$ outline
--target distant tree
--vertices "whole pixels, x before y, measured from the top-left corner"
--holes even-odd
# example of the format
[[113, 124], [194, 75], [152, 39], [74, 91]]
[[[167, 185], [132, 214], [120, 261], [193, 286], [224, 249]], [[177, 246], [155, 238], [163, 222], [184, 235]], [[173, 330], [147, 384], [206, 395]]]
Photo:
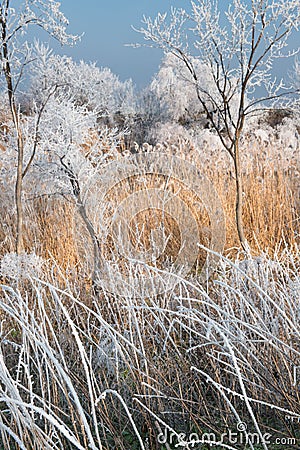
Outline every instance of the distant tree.
[[120, 81], [118, 77], [108, 68], [100, 68], [94, 63], [86, 63], [83, 61], [76, 63], [71, 57], [55, 55], [50, 48], [42, 44], [35, 45], [35, 59], [31, 68], [31, 96], [37, 105], [41, 104], [45, 99], [53, 88], [56, 87], [55, 95], [59, 97], [62, 93], [66, 96], [76, 105], [83, 106], [97, 114], [99, 120], [114, 125], [117, 115], [126, 124], [127, 119], [135, 114], [135, 106], [134, 89], [132, 80]]
[[77, 38], [66, 33], [68, 22], [66, 18], [60, 10], [60, 4], [53, 0], [26, 0], [16, 9], [10, 5], [16, 2], [8, 0], [0, 1], [0, 48], [1, 74], [4, 79], [7, 94], [9, 102], [9, 107], [16, 135], [17, 163], [17, 173], [15, 187], [15, 198], [17, 217], [17, 226], [15, 250], [18, 255], [23, 251], [22, 226], [23, 220], [22, 195], [22, 188], [23, 180], [33, 160], [38, 142], [38, 131], [40, 118], [43, 110], [43, 105], [41, 105], [40, 113], [37, 118], [35, 138], [31, 156], [25, 166], [24, 159], [24, 143], [20, 110], [20, 105], [17, 99], [17, 93], [27, 65], [31, 63], [32, 57], [31, 47], [24, 37], [29, 27], [35, 26], [43, 29], [51, 36], [62, 44], [71, 44], [75, 42]]
[[[193, 85], [195, 96], [210, 122], [212, 128], [217, 134], [225, 150], [229, 153], [234, 165], [236, 189], [236, 222], [239, 239], [243, 249], [248, 249], [242, 218], [243, 198], [242, 169], [240, 159], [240, 143], [247, 116], [256, 114], [262, 109], [287, 106], [293, 99], [287, 100], [287, 95], [293, 92], [281, 81], [276, 80], [272, 74], [274, 59], [292, 55], [298, 52], [299, 47], [291, 51], [287, 50], [289, 38], [294, 30], [298, 30], [300, 23], [300, 0], [232, 0], [226, 12], [221, 14], [217, 0], [192, 0], [190, 12], [172, 8], [169, 20], [167, 14], [158, 14], [155, 19], [144, 18], [143, 22], [144, 26], [139, 30], [146, 40], [150, 42], [149, 46], [161, 48], [167, 54], [173, 54], [186, 68], [189, 83]], [[212, 89], [208, 87], [206, 81], [198, 70], [199, 64], [208, 69]]]
[[[158, 72], [154, 77], [150, 85], [150, 89], [155, 93], [158, 100], [162, 104], [161, 109], [165, 111], [165, 116], [161, 119], [178, 122], [184, 125], [194, 122], [201, 121], [205, 124], [207, 120], [207, 114], [205, 110], [195, 94], [194, 80], [191, 78], [191, 74], [184, 61], [171, 52], [165, 54]], [[201, 82], [203, 92], [207, 92], [206, 105], [217, 124], [219, 118], [216, 115], [214, 103], [209, 100], [212, 98], [221, 101], [219, 93], [216, 88], [210, 68], [198, 58], [194, 58], [190, 56], [197, 77]], [[238, 99], [235, 95], [236, 107], [238, 107]]]

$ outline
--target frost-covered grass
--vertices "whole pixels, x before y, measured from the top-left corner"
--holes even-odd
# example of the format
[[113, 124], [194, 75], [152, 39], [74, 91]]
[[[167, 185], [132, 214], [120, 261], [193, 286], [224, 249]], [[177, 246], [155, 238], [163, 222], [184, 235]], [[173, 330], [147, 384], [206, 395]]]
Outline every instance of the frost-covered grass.
[[[216, 441], [229, 430], [236, 433], [238, 424], [245, 423], [248, 429], [238, 437], [247, 440], [247, 432], [254, 433], [261, 445], [246, 446], [255, 450], [281, 448], [261, 441], [262, 434], [269, 433], [273, 438], [299, 439], [291, 448], [299, 446], [300, 401], [299, 390], [300, 343], [299, 164], [294, 155], [286, 166], [273, 158], [269, 160], [254, 146], [244, 162], [245, 201], [244, 220], [252, 256], [239, 253], [234, 220], [234, 186], [231, 167], [219, 161], [214, 168], [203, 160], [202, 167], [213, 183], [222, 201], [226, 219], [226, 245], [216, 273], [205, 285], [199, 285], [196, 268], [190, 277], [184, 278], [144, 264], [142, 268], [133, 260], [126, 265], [132, 283], [115, 293], [116, 280], [123, 276], [125, 266], [111, 265], [105, 273], [101, 271], [96, 287], [91, 282], [93, 259], [89, 236], [70, 196], [42, 196], [33, 198], [29, 184], [25, 186], [24, 242], [27, 253], [18, 259], [13, 253], [15, 230], [14, 218], [4, 207], [12, 201], [12, 187], [7, 180], [6, 191], [1, 191], [2, 221], [0, 225], [1, 265], [0, 318], [1, 322], [0, 371], [0, 441], [4, 449], [141, 449], [174, 450], [177, 443], [184, 448], [198, 448], [187, 443], [192, 434], [213, 433]], [[158, 145], [156, 149], [197, 163], [197, 148], [185, 141]], [[222, 445], [212, 444], [212, 448], [244, 449], [245, 444], [229, 442], [227, 434]], [[122, 183], [110, 197], [117, 204], [125, 196]], [[146, 231], [151, 228], [151, 218], [145, 214]], [[165, 444], [159, 442], [160, 433], [169, 435]], [[155, 185], [156, 179], [149, 177], [150, 187]], [[219, 155], [217, 149], [210, 155]], [[173, 183], [173, 190], [180, 186]]]
[[[229, 429], [236, 431], [237, 423], [246, 422], [248, 431], [260, 434], [270, 433], [275, 437], [299, 437], [299, 419], [300, 304], [299, 251], [296, 247], [279, 254], [272, 260], [266, 257], [244, 259], [243, 254], [234, 263], [224, 257], [215, 278], [205, 288], [174, 275], [172, 289], [156, 296], [142, 298], [133, 291], [123, 296], [109, 294], [99, 288], [96, 294], [66, 279], [63, 287], [33, 278], [25, 280], [17, 286], [2, 283], [0, 304], [1, 318], [0, 390], [1, 438], [4, 448], [47, 449], [93, 449], [176, 448], [160, 445], [157, 440], [160, 431], [186, 434], [212, 432], [219, 436]], [[147, 267], [148, 280], [155, 276], [154, 269]], [[223, 441], [231, 448], [245, 447]]]
[[[295, 150], [293, 143], [285, 149], [282, 144], [270, 135], [270, 143], [259, 145], [250, 139], [243, 149], [244, 210], [243, 214], [246, 237], [253, 252], [258, 255], [263, 251], [268, 251], [271, 257], [276, 250], [299, 243], [300, 185], [300, 166], [298, 155], [299, 149]], [[45, 259], [53, 258], [59, 266], [65, 268], [85, 265], [87, 242], [89, 238], [78, 214], [74, 199], [69, 192], [56, 188], [34, 173], [25, 185], [24, 206], [25, 211], [24, 222], [24, 238], [26, 251], [30, 253], [34, 251]], [[146, 144], [138, 150], [144, 152], [154, 151], [188, 160], [199, 167], [212, 183], [218, 194], [223, 206], [226, 222], [226, 252], [239, 246], [235, 220], [235, 185], [232, 165], [225, 152], [214, 143], [212, 133], [207, 132], [202, 134], [203, 146], [181, 135], [179, 129], [177, 137], [174, 130], [173, 135], [162, 144], [153, 147]], [[7, 206], [13, 204], [13, 178], [3, 181], [4, 188], [0, 194], [1, 214], [2, 220], [0, 224], [0, 254], [14, 252], [15, 222], [14, 210]], [[85, 192], [86, 187], [84, 183], [83, 193], [92, 200], [93, 204], [87, 206], [96, 231], [103, 232], [102, 219], [98, 220], [101, 206], [96, 193]], [[126, 195], [128, 187], [120, 183], [117, 189], [111, 193], [110, 199], [112, 206], [117, 207]], [[182, 185], [175, 180], [169, 183], [169, 190], [173, 189], [176, 193], [182, 191]], [[123, 155], [115, 151], [114, 158], [120, 158], [120, 164], [126, 163], [128, 152]], [[155, 187], [161, 186], [155, 177], [146, 186]], [[142, 189], [138, 180], [133, 180], [134, 189]], [[183, 194], [184, 200], [192, 203], [193, 197], [188, 198]], [[89, 174], [88, 165], [85, 171]], [[207, 244], [205, 238], [202, 243]]]
[[[285, 247], [285, 241], [292, 245], [297, 241], [299, 244], [300, 178], [299, 139], [292, 123], [287, 122], [273, 130], [268, 126], [252, 128], [244, 138], [242, 145], [242, 158], [244, 200], [243, 217], [246, 236], [252, 250], [258, 253], [267, 248], [271, 253], [279, 246]], [[153, 150], [177, 156], [197, 165], [211, 180], [221, 199], [225, 213], [226, 223], [226, 248], [231, 248], [239, 245], [236, 229], [235, 218], [235, 189], [233, 165], [218, 139], [214, 134], [207, 130], [189, 131], [177, 125], [166, 124], [161, 126], [160, 131], [156, 137], [164, 140], [163, 144], [157, 144]]]

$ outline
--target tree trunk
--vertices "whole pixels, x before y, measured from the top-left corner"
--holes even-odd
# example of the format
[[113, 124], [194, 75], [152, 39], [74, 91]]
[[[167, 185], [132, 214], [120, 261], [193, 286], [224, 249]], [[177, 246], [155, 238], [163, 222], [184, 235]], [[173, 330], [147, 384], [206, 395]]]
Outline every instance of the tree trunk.
[[101, 266], [100, 262], [101, 262], [100, 256], [99, 245], [99, 244], [94, 228], [87, 215], [86, 210], [81, 200], [80, 196], [77, 197], [78, 205], [78, 210], [81, 217], [85, 224], [93, 244], [93, 249], [94, 265], [92, 277], [92, 284], [94, 288], [96, 287], [97, 283], [97, 279], [98, 279]]
[[21, 132], [19, 128], [19, 123], [17, 128], [18, 138], [18, 155], [17, 172], [17, 176], [15, 188], [15, 198], [17, 217], [17, 226], [16, 239], [15, 250], [18, 255], [23, 251], [23, 218], [22, 195], [23, 168], [23, 159], [24, 153], [23, 142]]
[[244, 233], [243, 216], [243, 186], [241, 170], [240, 163], [239, 146], [239, 142], [238, 138], [234, 145], [234, 164], [236, 184], [236, 206], [235, 210], [236, 216], [236, 222], [237, 230], [240, 242], [244, 251], [248, 252], [248, 244]]
[[94, 229], [93, 225], [87, 215], [86, 210], [81, 198], [81, 191], [78, 179], [71, 168], [64, 163], [65, 156], [60, 158], [61, 163], [63, 166], [71, 184], [74, 197], [75, 197], [79, 213], [82, 219], [85, 224], [93, 244], [93, 248], [94, 264], [92, 278], [92, 284], [96, 293], [97, 289], [97, 280], [99, 276], [100, 268], [104, 266], [102, 264], [101, 266], [100, 249], [99, 242]]
[[3, 11], [1, 6], [1, 17], [0, 15], [2, 47], [1, 58], [4, 64], [4, 68], [3, 68], [5, 76], [10, 109], [14, 125], [17, 135], [17, 149], [18, 153], [17, 168], [17, 177], [15, 187], [15, 200], [17, 217], [15, 250], [18, 255], [23, 251], [23, 236], [22, 232], [23, 220], [22, 195], [23, 168], [24, 148], [22, 135], [17, 107], [16, 106], [15, 97], [10, 60], [7, 41], [7, 18], [9, 6], [9, 1], [6, 1]]
[[17, 135], [17, 149], [18, 153], [17, 164], [17, 176], [15, 186], [15, 199], [17, 219], [16, 230], [16, 235], [15, 250], [18, 255], [23, 251], [23, 235], [22, 231], [23, 225], [23, 217], [22, 194], [23, 170], [24, 149], [23, 140], [19, 117], [15, 101], [12, 84], [10, 67], [8, 63], [7, 63], [5, 75], [6, 77], [8, 93], [10, 108], [13, 120], [14, 125]]

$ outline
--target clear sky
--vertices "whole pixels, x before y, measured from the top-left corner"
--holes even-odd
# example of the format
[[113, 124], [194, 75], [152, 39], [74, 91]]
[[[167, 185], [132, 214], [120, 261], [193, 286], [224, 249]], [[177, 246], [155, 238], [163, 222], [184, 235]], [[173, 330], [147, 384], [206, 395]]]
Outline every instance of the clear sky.
[[[125, 43], [143, 43], [143, 36], [131, 29], [131, 25], [140, 28], [143, 15], [154, 17], [160, 12], [170, 11], [171, 6], [189, 9], [190, 1], [186, 0], [60, 0], [62, 10], [70, 22], [69, 31], [75, 34], [84, 34], [81, 41], [73, 48], [64, 47], [60, 48], [51, 41], [51, 45], [56, 52], [70, 55], [76, 60], [82, 59], [87, 62], [92, 61], [103, 67], [108, 67], [123, 80], [131, 78], [138, 87], [142, 87], [149, 83], [153, 75], [158, 69], [162, 55], [161, 51], [157, 49], [125, 47]], [[281, 77], [286, 73], [287, 66], [292, 67], [292, 61], [283, 60], [276, 68], [276, 74]], [[230, 0], [220, 0], [221, 7], [227, 9]], [[300, 45], [299, 33], [293, 39], [295, 45]]]
[[132, 29], [131, 25], [140, 28], [143, 15], [155, 17], [158, 12], [170, 11], [171, 6], [187, 8], [190, 0], [85, 0], [60, 0], [61, 10], [70, 21], [69, 31], [75, 34], [85, 33], [81, 41], [73, 48], [64, 47], [60, 49], [51, 42], [51, 46], [58, 52], [70, 55], [76, 60], [96, 61], [99, 66], [108, 67], [123, 80], [130, 78], [140, 87], [147, 84], [157, 70], [162, 56], [161, 51], [155, 49], [127, 47], [123, 44], [143, 42], [143, 37]]

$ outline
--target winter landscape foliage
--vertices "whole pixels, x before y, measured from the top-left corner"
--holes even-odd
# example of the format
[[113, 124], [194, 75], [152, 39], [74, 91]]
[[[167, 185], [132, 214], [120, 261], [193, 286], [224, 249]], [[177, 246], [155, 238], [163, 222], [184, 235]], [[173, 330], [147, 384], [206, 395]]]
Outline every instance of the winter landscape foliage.
[[[300, 119], [299, 114], [300, 64], [296, 49], [287, 51], [288, 39], [300, 24], [300, 0], [275, 0], [231, 1], [224, 24], [216, 1], [200, 0], [191, 3], [189, 12], [173, 9], [169, 15], [159, 14], [155, 19], [145, 18], [140, 31], [148, 44], [164, 49], [161, 65], [148, 87], [138, 91], [131, 80], [121, 81], [110, 69], [55, 54], [45, 43], [25, 41], [28, 27], [38, 26], [63, 44], [75, 44], [78, 38], [67, 33], [67, 20], [54, 0], [27, 0], [17, 9], [11, 0], [0, 1], [1, 50], [0, 163], [0, 449], [144, 449], [213, 448], [265, 450], [299, 448], [300, 442], [300, 226]], [[273, 60], [290, 55], [295, 63], [285, 83], [273, 79]], [[178, 266], [179, 255], [185, 255], [185, 265]]]

